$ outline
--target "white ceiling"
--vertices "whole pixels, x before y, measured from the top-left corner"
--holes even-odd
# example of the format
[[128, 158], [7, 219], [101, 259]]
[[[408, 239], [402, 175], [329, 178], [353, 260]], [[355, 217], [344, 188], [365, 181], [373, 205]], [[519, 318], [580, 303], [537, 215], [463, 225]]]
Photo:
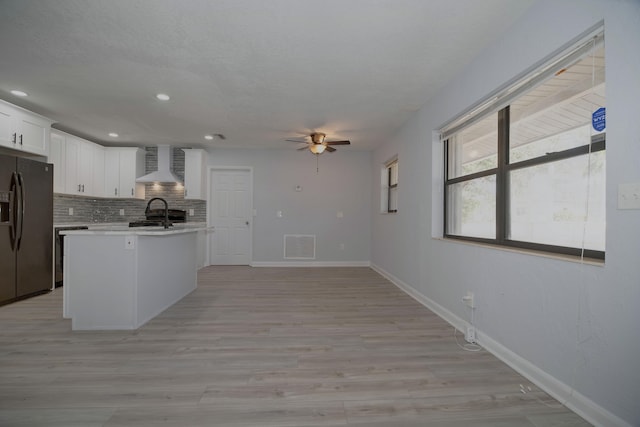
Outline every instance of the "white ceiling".
[[[87, 0], [0, 0], [0, 98], [57, 120], [55, 127], [106, 145], [149, 145], [158, 143], [188, 146], [298, 148], [284, 139], [318, 131], [327, 133], [327, 139], [350, 139], [353, 145], [339, 150], [367, 150], [376, 147], [396, 131], [424, 102], [502, 33], [532, 4], [533, 0]], [[223, 133], [227, 140], [204, 141], [204, 134]], [[162, 103], [153, 96], [160, 92], [169, 94], [172, 100]], [[8, 92], [19, 88], [30, 95], [19, 99]], [[121, 134], [117, 140], [108, 138], [109, 131]]]

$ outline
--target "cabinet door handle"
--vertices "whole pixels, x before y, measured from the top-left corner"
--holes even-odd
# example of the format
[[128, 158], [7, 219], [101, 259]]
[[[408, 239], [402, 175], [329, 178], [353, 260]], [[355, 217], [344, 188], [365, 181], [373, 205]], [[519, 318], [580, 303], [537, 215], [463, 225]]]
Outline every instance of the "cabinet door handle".
[[23, 135], [21, 134], [19, 138], [19, 144], [22, 145], [23, 145]]
[[85, 186], [86, 185], [82, 184], [82, 191], [84, 194], [85, 190]]
[[17, 140], [17, 133], [13, 133], [12, 136], [12, 143], [16, 144]]
[[186, 187], [184, 190], [184, 197], [187, 197], [188, 193], [188, 189]]
[[78, 184], [78, 192], [81, 192], [81, 186], [82, 185]]
[[114, 195], [118, 196], [117, 195], [118, 193], [118, 189], [116, 188], [114, 188]]
[[134, 190], [132, 187], [131, 191], [131, 195], [134, 196]]

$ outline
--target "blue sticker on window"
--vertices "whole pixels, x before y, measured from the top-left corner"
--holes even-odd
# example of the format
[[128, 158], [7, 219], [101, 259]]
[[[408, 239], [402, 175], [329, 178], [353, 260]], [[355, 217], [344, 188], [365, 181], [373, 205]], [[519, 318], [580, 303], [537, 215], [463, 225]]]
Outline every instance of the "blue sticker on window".
[[606, 108], [602, 107], [598, 109], [592, 114], [592, 124], [593, 128], [597, 131], [602, 131], [605, 129], [606, 125]]

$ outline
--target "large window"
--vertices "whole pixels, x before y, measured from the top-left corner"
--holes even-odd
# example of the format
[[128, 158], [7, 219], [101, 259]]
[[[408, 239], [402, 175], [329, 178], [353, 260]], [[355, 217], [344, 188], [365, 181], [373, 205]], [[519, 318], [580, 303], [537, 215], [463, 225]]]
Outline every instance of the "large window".
[[502, 100], [489, 102], [476, 114], [468, 114], [443, 131], [445, 159], [445, 216], [444, 233], [446, 237], [603, 259], [605, 248], [605, 87], [603, 34], [600, 33], [505, 90]]

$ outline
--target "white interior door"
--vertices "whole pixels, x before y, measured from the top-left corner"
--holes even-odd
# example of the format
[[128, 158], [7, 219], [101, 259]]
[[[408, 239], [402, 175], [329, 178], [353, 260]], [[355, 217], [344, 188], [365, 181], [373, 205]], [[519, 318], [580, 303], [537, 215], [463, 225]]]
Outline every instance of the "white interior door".
[[209, 234], [209, 243], [210, 265], [249, 265], [251, 261], [252, 227], [252, 175], [251, 170], [228, 169], [212, 169], [210, 177], [210, 191], [208, 215], [208, 225], [214, 227], [214, 231]]

